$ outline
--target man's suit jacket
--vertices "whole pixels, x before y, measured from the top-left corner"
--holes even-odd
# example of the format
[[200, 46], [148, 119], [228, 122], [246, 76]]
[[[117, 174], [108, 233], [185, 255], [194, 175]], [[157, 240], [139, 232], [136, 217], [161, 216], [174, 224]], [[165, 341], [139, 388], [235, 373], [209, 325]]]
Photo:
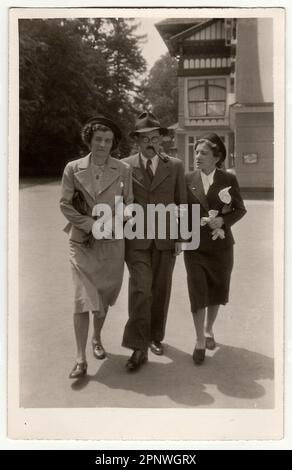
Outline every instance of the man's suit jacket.
[[[123, 161], [129, 164], [132, 168], [133, 188], [134, 202], [142, 206], [145, 214], [144, 219], [145, 230], [147, 230], [147, 220], [146, 216], [147, 204], [160, 204], [167, 205], [173, 203], [177, 205], [186, 203], [186, 192], [183, 166], [181, 160], [168, 156], [164, 154], [159, 156], [159, 162], [152, 183], [143, 164], [140, 154], [136, 154], [126, 158]], [[157, 250], [169, 250], [174, 249], [175, 241], [168, 236], [169, 226], [167, 222], [166, 231], [166, 239], [161, 239], [155, 238], [154, 240]], [[127, 249], [147, 249], [152, 244], [152, 239], [139, 239], [127, 240], [126, 245]]]
[[[90, 160], [90, 154], [85, 157], [68, 163], [64, 170], [61, 187], [60, 209], [69, 222], [64, 231], [70, 232], [70, 239], [81, 243], [85, 241], [90, 233], [94, 222], [92, 215], [92, 209], [97, 204], [107, 204], [111, 207], [113, 215], [115, 214], [115, 196], [122, 196], [125, 204], [131, 204], [133, 200], [131, 174], [131, 170], [128, 164], [122, 161], [109, 157], [105, 166], [101, 180], [98, 194], [96, 195], [93, 187]], [[81, 214], [74, 206], [73, 199], [77, 192], [81, 193], [81, 198], [83, 202], [83, 210]], [[103, 241], [106, 243], [113, 241], [109, 239]]]
[[[225, 238], [213, 240], [211, 234], [212, 231], [208, 225], [200, 227], [200, 243], [199, 250], [221, 250], [229, 247], [234, 244], [234, 239], [230, 227], [244, 216], [246, 211], [240, 192], [239, 186], [236, 177], [232, 174], [220, 169], [216, 169], [213, 182], [205, 196], [200, 170], [196, 170], [186, 175], [187, 195], [190, 210], [192, 204], [200, 204], [200, 217], [208, 217], [208, 210], [218, 210], [218, 216], [222, 217], [224, 221], [223, 229], [225, 233]], [[230, 186], [229, 192], [231, 197], [231, 202], [228, 206], [221, 201], [219, 197], [219, 191]], [[191, 219], [191, 212], [189, 209], [189, 222]], [[197, 227], [192, 229], [199, 229]]]

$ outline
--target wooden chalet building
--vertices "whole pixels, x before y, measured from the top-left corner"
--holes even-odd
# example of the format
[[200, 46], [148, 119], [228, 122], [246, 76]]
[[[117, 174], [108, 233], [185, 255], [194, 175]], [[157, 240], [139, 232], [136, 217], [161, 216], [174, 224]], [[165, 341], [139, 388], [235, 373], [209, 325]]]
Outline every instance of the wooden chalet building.
[[218, 18], [206, 19], [184, 18], [182, 19], [166, 19], [156, 24], [157, 29], [166, 44], [171, 55], [178, 58], [178, 78], [179, 100], [178, 121], [175, 127], [175, 138], [178, 157], [184, 161], [186, 171], [193, 169], [193, 145], [196, 137], [207, 131], [213, 131], [219, 134], [225, 142], [228, 155], [225, 166], [235, 169], [241, 187], [253, 190], [272, 190], [273, 186], [273, 26], [271, 18], [247, 18], [231, 19]]

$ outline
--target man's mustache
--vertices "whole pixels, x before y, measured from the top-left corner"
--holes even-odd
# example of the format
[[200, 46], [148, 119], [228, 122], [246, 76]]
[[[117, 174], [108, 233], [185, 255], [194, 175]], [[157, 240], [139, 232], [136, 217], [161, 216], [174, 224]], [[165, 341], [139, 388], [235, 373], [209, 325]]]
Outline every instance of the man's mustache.
[[150, 149], [154, 151], [155, 153], [155, 148], [153, 146], [149, 145], [150, 146], [147, 146], [146, 150]]

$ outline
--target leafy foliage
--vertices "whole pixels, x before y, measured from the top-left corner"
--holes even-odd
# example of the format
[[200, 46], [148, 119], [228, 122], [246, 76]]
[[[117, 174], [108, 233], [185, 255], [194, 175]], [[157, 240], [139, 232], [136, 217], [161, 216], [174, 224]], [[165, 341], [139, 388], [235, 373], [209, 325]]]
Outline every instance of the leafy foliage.
[[133, 124], [133, 105], [137, 91], [135, 81], [139, 75], [145, 71], [145, 62], [141, 54], [139, 45], [142, 39], [133, 34], [138, 26], [130, 19], [109, 18], [105, 19], [23, 19], [19, 21], [20, 137], [20, 171], [22, 175], [50, 175], [61, 174], [66, 162], [85, 152], [80, 137], [81, 127], [88, 117], [100, 112], [114, 119], [124, 132], [125, 138], [122, 144], [122, 157], [129, 153], [130, 147], [126, 137]]
[[147, 106], [152, 109], [153, 113], [158, 117], [163, 126], [167, 127], [177, 122], [178, 112], [178, 97], [177, 74], [177, 62], [175, 58], [171, 57], [169, 53], [166, 53], [157, 61], [151, 69], [149, 75], [142, 85], [141, 89], [143, 90], [144, 97], [143, 99]]

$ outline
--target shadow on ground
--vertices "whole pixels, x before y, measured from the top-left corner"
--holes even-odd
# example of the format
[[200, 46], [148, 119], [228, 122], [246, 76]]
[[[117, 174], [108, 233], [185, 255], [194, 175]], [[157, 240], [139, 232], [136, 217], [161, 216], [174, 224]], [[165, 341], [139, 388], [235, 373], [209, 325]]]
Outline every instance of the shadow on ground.
[[[242, 348], [219, 345], [211, 358], [207, 356], [203, 365], [195, 366], [190, 355], [166, 344], [165, 355], [171, 362], [164, 364], [150, 361], [153, 356], [149, 356], [149, 362], [137, 372], [129, 373], [125, 370], [126, 356], [120, 355], [108, 354], [108, 358], [104, 361], [95, 375], [89, 375], [82, 379], [75, 381], [72, 385], [72, 389], [77, 391], [86, 387], [89, 382], [95, 381], [105, 385], [111, 389], [123, 390], [147, 396], [166, 396], [181, 406], [202, 407], [211, 405], [215, 401], [211, 394], [206, 391], [206, 385], [216, 386], [219, 391], [226, 396], [247, 399], [257, 399], [265, 395], [265, 388], [257, 382], [261, 380], [274, 379], [274, 370], [273, 359], [258, 353], [252, 352]], [[124, 402], [110, 403], [110, 406], [129, 407], [129, 397]], [[108, 406], [110, 401], [99, 396], [99, 406]], [[273, 408], [273, 402], [268, 406]], [[135, 408], [135, 403], [130, 405]]]
[[21, 178], [19, 185], [19, 189], [21, 190], [31, 188], [31, 187], [41, 185], [45, 185], [60, 184], [61, 178], [62, 177], [34, 177], [30, 178]]

